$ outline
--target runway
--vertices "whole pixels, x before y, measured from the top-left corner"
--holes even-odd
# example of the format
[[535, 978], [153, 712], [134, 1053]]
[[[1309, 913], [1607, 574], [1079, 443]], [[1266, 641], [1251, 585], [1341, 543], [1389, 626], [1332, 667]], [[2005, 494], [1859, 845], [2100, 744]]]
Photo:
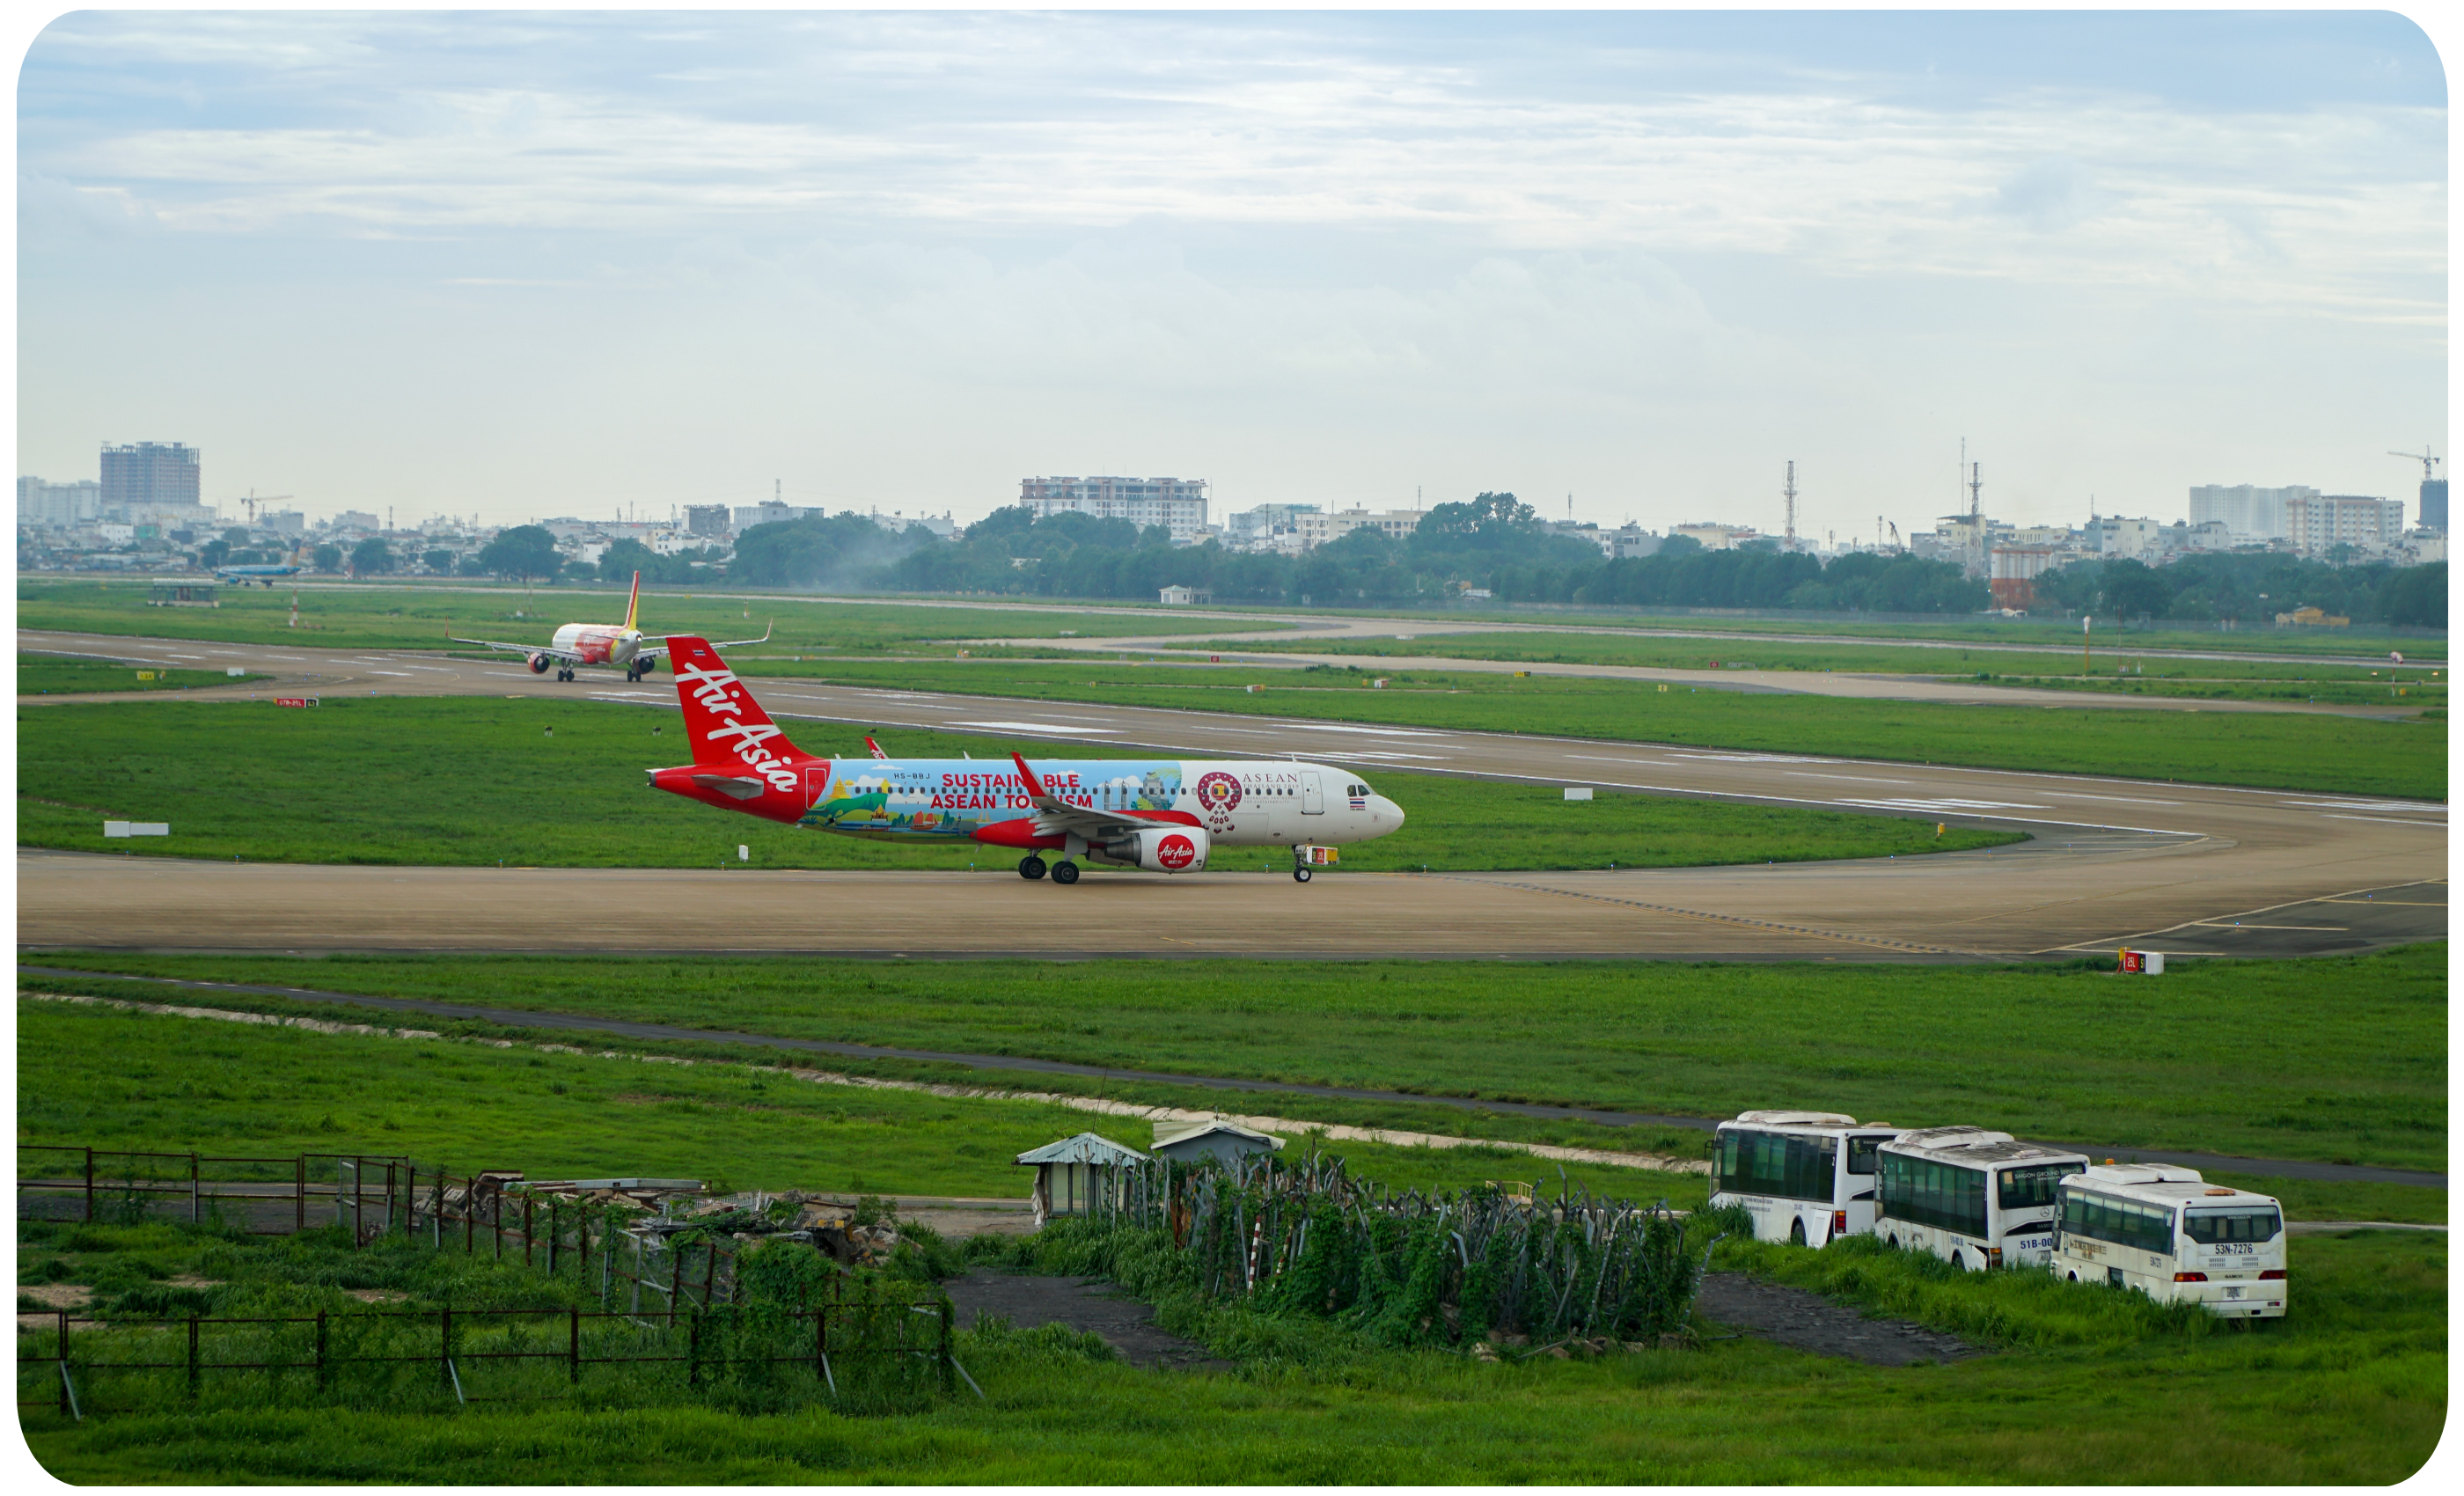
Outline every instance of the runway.
[[[1330, 874], [1303, 887], [1279, 874], [1093, 875], [1071, 890], [1004, 874], [283, 867], [20, 852], [20, 947], [827, 952], [849, 956], [1228, 956], [1872, 960], [2058, 958], [2130, 943], [2186, 957], [2325, 955], [2445, 936], [2446, 805], [2441, 803], [1559, 738], [955, 695], [755, 678], [757, 694], [795, 734], [807, 752], [861, 752], [855, 729], [925, 729], [984, 735], [1038, 752], [1063, 744], [1243, 758], [1295, 756], [1352, 766], [1375, 784], [1380, 768], [1903, 815], [2027, 831], [2037, 839], [2007, 849], [1869, 863], [1540, 873]], [[275, 672], [277, 682], [185, 693], [189, 700], [297, 693], [585, 697], [673, 712], [666, 677], [628, 688], [618, 674], [560, 686], [519, 667], [401, 651], [335, 651], [25, 632], [19, 647], [208, 669], [234, 664]]]

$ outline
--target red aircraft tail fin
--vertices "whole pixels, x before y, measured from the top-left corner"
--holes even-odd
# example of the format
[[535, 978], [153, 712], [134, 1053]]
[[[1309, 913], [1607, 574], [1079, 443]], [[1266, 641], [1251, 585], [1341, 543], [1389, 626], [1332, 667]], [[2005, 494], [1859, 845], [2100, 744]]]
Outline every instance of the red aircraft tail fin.
[[798, 765], [811, 759], [792, 744], [706, 639], [695, 635], [670, 636], [670, 660], [695, 763], [751, 772], [782, 790], [796, 787]]

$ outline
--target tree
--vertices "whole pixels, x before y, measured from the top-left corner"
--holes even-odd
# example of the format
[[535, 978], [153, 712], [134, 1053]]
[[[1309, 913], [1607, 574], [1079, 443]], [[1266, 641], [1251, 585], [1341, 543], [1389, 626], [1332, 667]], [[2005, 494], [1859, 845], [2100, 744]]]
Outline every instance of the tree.
[[198, 559], [201, 566], [209, 571], [221, 566], [231, 550], [231, 544], [226, 539], [215, 539], [201, 548]]
[[[856, 585], [875, 573], [875, 569], [908, 553], [932, 535], [919, 527], [897, 534], [887, 532], [864, 516], [847, 512], [836, 516], [754, 525], [738, 537], [728, 579], [769, 586]], [[1129, 529], [1125, 521], [1104, 521]]]
[[339, 546], [328, 543], [318, 545], [313, 554], [313, 567], [319, 573], [331, 573], [341, 571], [343, 554]]
[[354, 574], [362, 576], [379, 575], [390, 572], [395, 568], [396, 560], [386, 542], [381, 537], [371, 537], [358, 543], [351, 555], [351, 568]]
[[453, 561], [452, 552], [442, 548], [434, 548], [425, 552], [421, 558], [422, 564], [432, 574], [445, 575], [451, 571]]
[[480, 551], [479, 560], [483, 571], [515, 582], [555, 581], [563, 563], [556, 549], [555, 536], [542, 525], [525, 525], [503, 530]]
[[221, 538], [227, 547], [239, 547], [247, 545], [252, 538], [250, 530], [243, 526], [233, 526], [226, 529]]
[[2446, 627], [2448, 620], [2446, 562], [2395, 569], [2380, 592], [2381, 605], [2387, 622], [2404, 627]]

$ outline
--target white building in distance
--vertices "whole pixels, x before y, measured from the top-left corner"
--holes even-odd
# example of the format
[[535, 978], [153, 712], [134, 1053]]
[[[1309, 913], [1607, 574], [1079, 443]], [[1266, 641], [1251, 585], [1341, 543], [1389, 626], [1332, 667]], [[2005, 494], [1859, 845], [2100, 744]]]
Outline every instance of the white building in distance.
[[1019, 503], [1033, 511], [1038, 521], [1062, 513], [1081, 513], [1099, 518], [1120, 518], [1140, 527], [1164, 525], [1177, 544], [1193, 543], [1207, 523], [1206, 480], [1184, 480], [1175, 477], [1067, 476], [1023, 478]]

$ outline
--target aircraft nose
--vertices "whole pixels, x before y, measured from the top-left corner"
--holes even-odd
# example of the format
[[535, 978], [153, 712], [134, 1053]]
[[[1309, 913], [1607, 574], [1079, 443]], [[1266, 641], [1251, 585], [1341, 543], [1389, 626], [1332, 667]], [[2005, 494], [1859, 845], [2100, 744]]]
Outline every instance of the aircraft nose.
[[1375, 822], [1382, 834], [1400, 828], [1406, 819], [1405, 812], [1393, 801], [1381, 795], [1374, 798], [1373, 807]]

